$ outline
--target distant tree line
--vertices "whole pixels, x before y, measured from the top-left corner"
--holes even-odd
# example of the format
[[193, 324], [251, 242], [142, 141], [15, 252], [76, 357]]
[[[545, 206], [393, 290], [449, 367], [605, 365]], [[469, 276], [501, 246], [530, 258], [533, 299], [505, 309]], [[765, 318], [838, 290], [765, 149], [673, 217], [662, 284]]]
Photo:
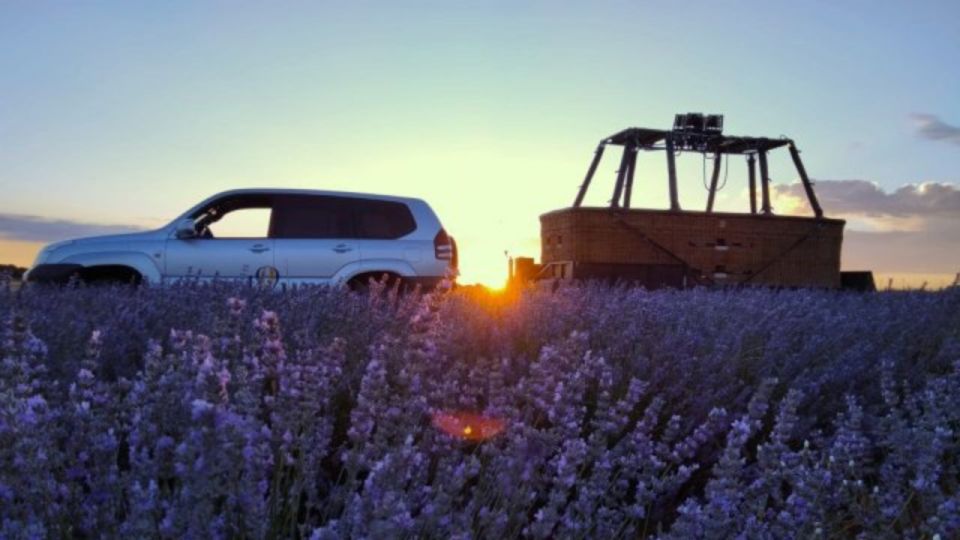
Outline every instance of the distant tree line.
[[15, 279], [21, 279], [26, 271], [26, 269], [18, 266], [7, 264], [0, 264], [0, 276], [4, 275], [8, 275]]

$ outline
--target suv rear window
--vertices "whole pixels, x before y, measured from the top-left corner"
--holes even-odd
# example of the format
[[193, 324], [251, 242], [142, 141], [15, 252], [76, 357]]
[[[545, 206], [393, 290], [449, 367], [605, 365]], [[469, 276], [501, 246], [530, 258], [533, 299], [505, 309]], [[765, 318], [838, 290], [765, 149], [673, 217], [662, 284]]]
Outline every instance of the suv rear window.
[[376, 239], [396, 239], [413, 232], [416, 228], [416, 223], [408, 207], [404, 204], [396, 202], [360, 199], [353, 199], [357, 224], [357, 230], [359, 238]]
[[397, 202], [334, 196], [293, 196], [278, 197], [275, 206], [271, 231], [271, 236], [275, 238], [339, 238], [394, 239], [407, 235], [416, 229], [416, 223], [408, 207], [404, 204]]
[[280, 197], [275, 208], [271, 232], [271, 236], [277, 238], [350, 238], [356, 236], [352, 209], [348, 199], [323, 196], [290, 196]]

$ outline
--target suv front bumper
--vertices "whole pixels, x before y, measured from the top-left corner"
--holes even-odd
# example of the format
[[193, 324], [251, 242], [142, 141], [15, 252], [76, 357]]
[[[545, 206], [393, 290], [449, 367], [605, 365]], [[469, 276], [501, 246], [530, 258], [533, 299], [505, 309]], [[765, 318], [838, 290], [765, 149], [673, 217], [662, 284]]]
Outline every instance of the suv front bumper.
[[40, 264], [28, 270], [24, 277], [24, 282], [63, 284], [67, 283], [72, 276], [77, 275], [83, 267], [77, 264]]

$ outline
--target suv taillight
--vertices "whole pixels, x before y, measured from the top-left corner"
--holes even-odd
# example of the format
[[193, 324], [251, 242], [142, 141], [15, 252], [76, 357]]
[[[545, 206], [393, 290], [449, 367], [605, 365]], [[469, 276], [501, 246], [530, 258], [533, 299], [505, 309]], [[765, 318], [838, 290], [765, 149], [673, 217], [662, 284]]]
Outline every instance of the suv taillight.
[[457, 268], [458, 262], [457, 246], [455, 240], [447, 234], [445, 230], [441, 229], [434, 238], [435, 257], [440, 260], [450, 260], [452, 268]]

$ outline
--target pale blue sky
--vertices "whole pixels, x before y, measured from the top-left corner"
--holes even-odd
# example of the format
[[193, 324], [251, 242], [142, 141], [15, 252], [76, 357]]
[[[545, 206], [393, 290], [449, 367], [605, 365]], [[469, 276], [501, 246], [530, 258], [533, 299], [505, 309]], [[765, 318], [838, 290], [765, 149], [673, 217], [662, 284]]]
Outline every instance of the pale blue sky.
[[[465, 247], [464, 264], [499, 265], [503, 249], [536, 253], [537, 215], [571, 202], [597, 140], [626, 126], [668, 127], [675, 112], [700, 111], [725, 113], [727, 133], [792, 137], [798, 141], [811, 176], [823, 179], [866, 179], [890, 191], [904, 184], [931, 181], [956, 184], [960, 178], [960, 144], [920, 138], [910, 114], [929, 113], [954, 126], [960, 124], [960, 12], [959, 2], [763, 2], [592, 2], [350, 2], [76, 2], [66, 6], [51, 2], [4, 2], [0, 12], [0, 213], [148, 226], [157, 225], [206, 195], [231, 187], [259, 185], [310, 187], [410, 194], [426, 197]], [[662, 163], [641, 161], [640, 195], [663, 207]], [[684, 168], [687, 207], [704, 200], [699, 160]], [[796, 177], [782, 155], [771, 172], [776, 181], [787, 183]], [[600, 205], [609, 197], [610, 180], [600, 176], [591, 200]], [[731, 188], [721, 203], [738, 208], [745, 204]]]

